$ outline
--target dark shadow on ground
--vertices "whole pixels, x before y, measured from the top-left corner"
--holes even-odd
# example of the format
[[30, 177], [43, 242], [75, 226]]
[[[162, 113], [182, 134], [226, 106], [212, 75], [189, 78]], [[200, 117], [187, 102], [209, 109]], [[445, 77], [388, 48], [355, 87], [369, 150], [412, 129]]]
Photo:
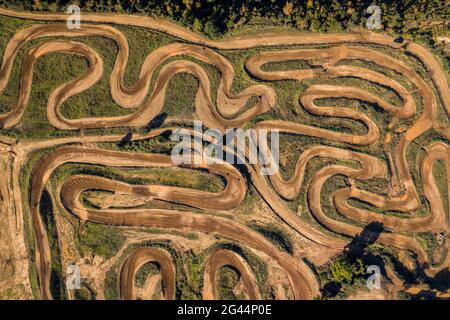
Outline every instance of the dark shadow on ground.
[[[364, 227], [360, 234], [354, 237], [352, 241], [345, 247], [340, 257], [352, 265], [358, 262], [358, 260], [362, 261], [364, 267], [372, 265], [376, 265], [380, 267], [381, 274], [386, 276], [385, 266], [384, 268], [385, 263], [382, 258], [372, 253], [368, 248], [368, 247], [376, 242], [384, 229], [383, 223], [373, 222]], [[341, 290], [343, 284], [336, 282], [327, 282], [321, 290], [323, 298], [332, 298], [337, 296]], [[364, 274], [362, 277], [367, 278]], [[361, 278], [361, 275], [357, 276]]]
[[147, 132], [158, 127], [162, 125], [167, 118], [168, 114], [165, 112], [163, 112], [159, 114], [148, 123], [145, 127], [146, 132]]
[[[362, 260], [365, 266], [375, 265], [379, 266], [382, 275], [386, 277], [386, 271], [385, 266], [387, 262], [392, 265], [395, 272], [404, 283], [405, 287], [418, 285], [426, 287], [418, 294], [410, 298], [414, 299], [439, 299], [436, 295], [437, 291], [446, 291], [450, 289], [450, 269], [442, 270], [433, 277], [428, 277], [425, 271], [430, 265], [417, 263], [415, 270], [410, 270], [399, 260], [397, 256], [386, 251], [379, 253], [367, 248], [377, 241], [384, 228], [381, 223], [375, 222], [366, 226], [359, 235], [358, 235], [346, 246], [341, 255], [345, 259], [350, 263], [354, 263], [358, 259]], [[323, 297], [330, 298], [335, 297], [341, 291], [341, 283], [330, 282], [325, 284], [322, 290]], [[418, 261], [417, 256], [413, 256], [414, 260]], [[430, 289], [426, 289], [427, 285]]]
[[118, 147], [123, 147], [127, 144], [132, 140], [133, 134], [131, 130], [129, 130], [125, 136], [121, 139], [118, 145], [120, 146]]

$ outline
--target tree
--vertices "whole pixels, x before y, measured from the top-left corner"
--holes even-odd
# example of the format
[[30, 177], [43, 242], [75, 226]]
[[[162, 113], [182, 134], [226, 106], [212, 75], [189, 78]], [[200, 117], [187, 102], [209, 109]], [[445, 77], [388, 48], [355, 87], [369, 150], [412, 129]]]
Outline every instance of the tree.
[[209, 36], [212, 37], [217, 37], [219, 34], [219, 30], [213, 22], [209, 20], [209, 21], [206, 22], [204, 28], [204, 33]]
[[283, 12], [286, 16], [290, 16], [292, 14], [294, 5], [293, 4], [292, 2], [287, 1], [284, 6], [283, 8]]
[[195, 18], [193, 25], [194, 29], [198, 31], [202, 31], [203, 26], [202, 25], [201, 21], [197, 18]]
[[344, 283], [351, 284], [358, 275], [361, 275], [365, 273], [364, 264], [360, 259], [357, 259], [355, 263], [351, 264], [348, 260], [344, 258], [340, 258], [340, 259], [336, 261], [330, 266], [329, 277], [330, 280], [339, 283], [343, 284]]

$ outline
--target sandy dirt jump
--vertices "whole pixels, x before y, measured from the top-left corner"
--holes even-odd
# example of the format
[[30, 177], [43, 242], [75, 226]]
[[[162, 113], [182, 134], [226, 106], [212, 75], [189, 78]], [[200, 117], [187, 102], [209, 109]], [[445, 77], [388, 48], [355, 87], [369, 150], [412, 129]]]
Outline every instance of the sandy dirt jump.
[[[216, 192], [159, 184], [134, 184], [92, 174], [77, 174], [66, 177], [54, 192], [64, 211], [83, 225], [88, 222], [132, 229], [152, 228], [214, 236], [240, 245], [266, 260], [286, 281], [287, 295], [295, 299], [311, 299], [320, 296], [321, 283], [314, 268], [327, 263], [370, 223], [382, 223], [383, 231], [377, 237], [377, 243], [413, 254], [430, 277], [450, 268], [450, 225], [447, 211], [450, 205], [439, 187], [433, 168], [438, 162], [444, 166], [446, 188], [450, 191], [450, 126], [450, 93], [446, 75], [437, 59], [422, 46], [405, 40], [401, 43], [388, 36], [372, 32], [332, 34], [286, 33], [236, 37], [210, 40], [167, 21], [140, 16], [85, 14], [81, 29], [69, 30], [65, 23], [66, 15], [25, 13], [0, 9], [0, 15], [31, 20], [37, 23], [19, 30], [12, 36], [1, 54], [0, 93], [7, 87], [19, 53], [37, 38], [41, 40], [23, 55], [17, 101], [0, 116], [1, 155], [11, 166], [0, 181], [2, 211], [15, 213], [18, 246], [27, 255], [23, 236], [24, 212], [29, 213], [34, 244], [34, 259], [40, 299], [52, 299], [51, 285], [52, 257], [48, 234], [40, 211], [43, 196], [55, 171], [67, 164], [93, 165], [117, 169], [130, 168], [187, 169], [219, 178], [225, 186]], [[118, 151], [102, 148], [102, 142], [120, 142], [124, 135], [99, 135], [96, 129], [127, 127], [139, 129], [163, 112], [168, 86], [174, 75], [188, 73], [198, 80], [192, 119], [201, 120], [204, 127], [225, 133], [227, 129], [250, 127], [257, 130], [277, 131], [293, 140], [304, 137], [333, 143], [310, 145], [299, 155], [288, 178], [280, 172], [267, 176], [261, 174], [262, 163], [249, 164], [250, 153], [244, 153], [243, 166], [238, 167], [224, 161], [212, 164], [176, 165], [168, 154]], [[33, 72], [38, 59], [56, 53], [84, 57], [90, 66], [84, 74], [55, 88], [47, 99], [47, 121], [57, 129], [71, 133], [68, 137], [17, 141], [8, 137], [7, 131], [19, 125], [29, 105], [33, 84]], [[271, 84], [283, 81], [331, 80], [349, 78], [368, 82], [394, 92], [400, 103], [396, 104], [369, 90], [343, 83], [339, 85], [314, 82], [301, 93], [297, 101], [303, 110], [320, 121], [332, 118], [350, 120], [364, 127], [364, 132], [341, 131], [284, 119], [263, 118], [259, 116], [279, 110], [277, 92]], [[112, 100], [130, 113], [121, 116], [66, 118], [60, 109], [68, 99], [89, 89], [103, 77], [104, 63], [99, 53], [86, 44], [73, 40], [93, 36], [111, 39], [117, 45], [117, 54], [109, 81]], [[176, 299], [178, 267], [169, 251], [154, 247], [140, 247], [117, 256], [120, 265], [118, 278], [121, 299], [136, 299], [136, 274], [144, 264], [151, 262], [159, 265], [162, 296], [166, 299]], [[242, 255], [227, 249], [217, 249], [207, 255], [201, 269], [203, 299], [218, 299], [217, 276], [221, 267], [228, 266], [236, 270], [247, 299], [265, 298], [250, 263]], [[302, 241], [294, 244], [294, 253], [289, 253], [234, 215], [244, 204], [252, 187], [276, 220]], [[134, 26], [171, 35], [176, 41], [151, 51], [143, 62], [136, 82], [129, 87], [124, 80], [129, 54], [128, 38], [115, 26]], [[178, 206], [174, 208], [127, 207], [93, 208], [82, 201], [82, 195], [91, 190]], [[257, 82], [237, 92], [232, 85], [236, 77], [233, 63], [222, 54], [223, 50], [249, 50], [255, 48], [261, 51], [247, 56], [242, 69]], [[440, 264], [434, 263], [417, 237], [418, 233], [440, 234], [446, 253]], [[191, 124], [171, 114], [160, 128], [154, 128], [146, 134], [133, 134], [132, 141], [157, 138]], [[383, 127], [360, 109], [330, 104], [330, 99], [352, 100], [367, 103], [388, 119]], [[344, 176], [349, 185], [328, 194], [338, 214], [330, 215], [323, 206], [324, 189], [330, 179]], [[424, 134], [432, 131], [440, 135], [441, 139], [427, 142], [416, 164], [408, 160], [408, 152]], [[40, 150], [50, 150], [31, 165], [28, 194], [20, 185], [21, 174], [33, 154]], [[311, 67], [304, 69], [274, 70], [266, 67], [271, 64], [289, 63], [294, 61], [306, 61]], [[428, 74], [426, 78], [407, 62], [387, 54], [389, 50], [402, 53], [421, 64]], [[302, 194], [312, 222], [295, 212], [289, 204]], [[212, 92], [211, 79], [204, 67], [195, 60], [215, 68], [220, 75], [216, 93]], [[382, 193], [363, 187], [375, 180], [388, 180], [389, 187]], [[385, 144], [386, 156], [360, 151], [359, 147], [377, 146], [380, 142]], [[318, 159], [337, 160], [312, 172], [307, 168]], [[395, 74], [378, 71], [353, 62], [361, 62]], [[264, 144], [261, 148], [272, 162], [272, 153]], [[396, 127], [400, 122], [408, 123], [402, 131]], [[202, 139], [212, 141], [212, 137], [205, 134]], [[256, 217], [264, 212], [252, 212]]]

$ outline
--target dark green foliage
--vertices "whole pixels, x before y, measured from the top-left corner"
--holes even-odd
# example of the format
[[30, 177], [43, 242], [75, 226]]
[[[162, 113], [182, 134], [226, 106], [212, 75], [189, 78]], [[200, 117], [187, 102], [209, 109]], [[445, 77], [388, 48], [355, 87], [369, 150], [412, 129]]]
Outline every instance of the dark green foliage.
[[40, 213], [45, 227], [48, 235], [49, 243], [51, 254], [51, 267], [50, 284], [50, 288], [52, 295], [55, 299], [65, 299], [66, 296], [64, 286], [64, 279], [62, 274], [61, 257], [59, 245], [59, 239], [53, 210], [53, 206], [51, 198], [48, 192], [44, 191], [41, 198], [40, 207]]
[[293, 246], [292, 241], [290, 237], [287, 233], [276, 227], [271, 225], [261, 225], [254, 223], [249, 225], [250, 227], [263, 235], [278, 246], [289, 254], [293, 254]]
[[346, 258], [340, 258], [331, 265], [327, 274], [328, 280], [340, 283], [352, 284], [355, 278], [365, 273], [364, 266], [362, 260], [358, 259], [354, 263], [350, 263]]
[[108, 300], [115, 300], [119, 299], [118, 280], [118, 273], [119, 272], [114, 269], [110, 269], [107, 273], [105, 279], [104, 286], [105, 294], [105, 298]]
[[347, 254], [343, 254], [337, 258], [334, 262], [330, 264], [326, 270], [319, 274], [323, 282], [322, 293], [322, 298], [326, 299], [335, 297], [339, 294], [344, 294], [347, 289], [365, 279], [366, 269], [367, 267], [362, 259]]
[[160, 268], [159, 264], [151, 262], [145, 264], [140, 268], [136, 274], [136, 282], [137, 286], [142, 287], [144, 286], [146, 281], [147, 281], [148, 277], [159, 273], [160, 272]]
[[109, 226], [88, 222], [87, 222], [85, 226], [80, 230], [78, 240], [80, 250], [82, 254], [94, 253], [103, 257], [108, 258], [116, 254], [125, 239], [118, 231], [118, 228], [114, 226]]
[[74, 299], [77, 300], [93, 300], [95, 299], [95, 295], [91, 288], [90, 288], [87, 286], [82, 286], [81, 289], [77, 290], [74, 290], [73, 295], [74, 293]]
[[225, 266], [219, 270], [218, 275], [218, 293], [220, 298], [226, 300], [230, 300], [243, 299], [244, 297], [239, 294], [235, 293], [235, 288], [239, 281], [239, 271], [230, 266]]
[[331, 0], [258, 0], [254, 1], [236, 0], [225, 1], [219, 0], [163, 0], [141, 1], [119, 0], [80, 0], [75, 2], [51, 0], [36, 1], [32, 0], [18, 1], [0, 0], [0, 5], [14, 9], [53, 12], [64, 10], [69, 4], [78, 3], [83, 11], [96, 12], [108, 12], [131, 13], [149, 15], [167, 16], [209, 36], [214, 37], [219, 34], [255, 20], [263, 20], [267, 23], [274, 25], [282, 24], [303, 30], [314, 31], [343, 31], [353, 27], [364, 26], [369, 16], [365, 10], [372, 4], [378, 5], [382, 9], [381, 21], [382, 29], [390, 32], [415, 34], [426, 38], [428, 28], [430, 20], [436, 21], [438, 27], [445, 28], [448, 13], [446, 1], [438, 0], [365, 0], [361, 1]]

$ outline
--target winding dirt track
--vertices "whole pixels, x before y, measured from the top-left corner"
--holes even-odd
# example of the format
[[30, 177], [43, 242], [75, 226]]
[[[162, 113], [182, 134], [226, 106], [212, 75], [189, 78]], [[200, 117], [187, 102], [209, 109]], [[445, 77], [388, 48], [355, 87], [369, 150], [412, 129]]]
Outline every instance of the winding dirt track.
[[261, 299], [256, 282], [256, 280], [251, 270], [244, 260], [239, 255], [232, 251], [228, 250], [218, 250], [210, 255], [205, 263], [204, 285], [203, 290], [203, 300], [213, 300], [218, 298], [215, 287], [216, 277], [220, 269], [225, 266], [230, 266], [237, 270], [239, 274], [240, 280], [243, 284], [243, 286], [250, 300], [257, 300]]
[[[158, 198], [167, 201], [173, 201], [202, 209], [231, 208], [238, 205], [242, 200], [246, 189], [242, 178], [233, 166], [225, 163], [219, 165], [206, 165], [202, 167], [220, 174], [227, 182], [227, 186], [222, 192], [214, 194], [182, 188], [163, 187], [159, 186], [154, 192], [152, 186], [132, 186], [128, 184], [104, 178], [92, 176], [73, 176], [66, 181], [61, 189], [61, 199], [66, 208], [81, 219], [104, 224], [172, 228], [211, 233], [216, 233], [263, 252], [278, 262], [286, 272], [291, 284], [294, 295], [297, 299], [307, 298], [318, 293], [318, 285], [312, 272], [301, 262], [278, 249], [261, 235], [238, 223], [222, 218], [201, 214], [171, 210], [150, 209], [108, 210], [96, 210], [85, 208], [79, 201], [80, 194], [84, 191], [93, 189], [133, 194], [139, 194]], [[38, 241], [37, 259], [42, 293], [45, 298], [52, 297], [49, 291], [50, 271], [50, 253], [46, 239], [45, 230], [39, 217], [39, 205], [43, 189], [51, 174], [57, 167], [67, 162], [98, 164], [110, 166], [163, 167], [174, 167], [173, 162], [169, 156], [153, 154], [134, 154], [79, 147], [65, 147], [43, 158], [35, 168], [32, 176], [31, 211], [34, 223], [34, 231]], [[215, 200], [207, 199], [209, 195]]]
[[[290, 49], [257, 53], [247, 58], [245, 68], [255, 78], [265, 81], [296, 80], [351, 77], [366, 80], [396, 92], [403, 104], [398, 108], [372, 93], [355, 87], [330, 85], [312, 85], [301, 94], [298, 101], [306, 111], [318, 117], [346, 118], [362, 123], [367, 129], [366, 134], [358, 135], [281, 120], [267, 120], [256, 123], [252, 128], [275, 130], [288, 134], [307, 136], [354, 145], [373, 145], [379, 141], [382, 134], [374, 121], [362, 112], [344, 107], [318, 106], [314, 101], [326, 98], [345, 98], [368, 102], [392, 117], [387, 129], [392, 129], [399, 121], [412, 118], [419, 111], [414, 95], [420, 96], [421, 114], [399, 138], [388, 170], [384, 161], [370, 155], [334, 147], [312, 146], [300, 155], [291, 178], [284, 180], [280, 173], [267, 177], [260, 175], [261, 164], [246, 164], [252, 184], [274, 212], [289, 226], [314, 243], [316, 256], [341, 250], [347, 242], [332, 237], [304, 221], [289, 208], [284, 200], [296, 199], [304, 182], [304, 176], [309, 161], [317, 157], [352, 161], [358, 164], [357, 168], [341, 165], [328, 165], [315, 172], [306, 190], [309, 209], [317, 222], [330, 231], [353, 238], [363, 230], [349, 221], [361, 223], [381, 222], [387, 230], [378, 237], [378, 242], [414, 252], [421, 263], [430, 264], [427, 254], [412, 234], [417, 232], [450, 233], [449, 225], [432, 169], [436, 161], [443, 161], [447, 171], [447, 184], [450, 188], [450, 147], [441, 141], [428, 146], [420, 167], [421, 186], [414, 181], [405, 154], [415, 138], [432, 129], [449, 139], [448, 119], [437, 119], [439, 100], [450, 117], [450, 94], [446, 76], [436, 59], [424, 48], [411, 42], [396, 43], [393, 38], [376, 33], [345, 34], [263, 34], [258, 36], [208, 40], [169, 22], [150, 18], [120, 15], [83, 15], [82, 30], [68, 30], [64, 24], [38, 24], [19, 31], [11, 38], [4, 52], [0, 69], [0, 93], [7, 87], [16, 55], [24, 44], [35, 39], [47, 37], [78, 37], [99, 36], [109, 38], [117, 44], [118, 52], [110, 78], [111, 93], [115, 102], [124, 108], [134, 108], [127, 116], [72, 119], [65, 118], [59, 110], [67, 99], [88, 89], [102, 77], [103, 61], [95, 50], [82, 43], [63, 40], [48, 40], [30, 50], [23, 61], [19, 95], [15, 105], [0, 117], [1, 128], [10, 128], [19, 123], [28, 103], [33, 81], [33, 66], [40, 57], [56, 52], [79, 55], [87, 59], [90, 67], [85, 74], [56, 88], [49, 97], [47, 110], [49, 123], [62, 130], [127, 126], [144, 127], [163, 110], [167, 84], [177, 73], [190, 73], [198, 79], [199, 84], [195, 100], [195, 116], [206, 127], [224, 131], [229, 128], [242, 127], [255, 117], [277, 106], [277, 94], [268, 84], [253, 85], [236, 94], [232, 93], [234, 74], [233, 64], [213, 49], [245, 49], [264, 46], [327, 45], [332, 47], [316, 49]], [[280, 250], [258, 233], [232, 220], [210, 215], [176, 210], [139, 209], [96, 210], [84, 207], [79, 200], [81, 192], [94, 189], [145, 196], [152, 199], [181, 204], [202, 210], [227, 210], [239, 207], [246, 194], [247, 187], [245, 179], [237, 169], [226, 163], [211, 165], [205, 163], [191, 168], [204, 169], [226, 180], [226, 187], [217, 193], [157, 185], [132, 185], [95, 176], [79, 175], [70, 177], [61, 188], [61, 200], [66, 208], [80, 219], [111, 225], [144, 226], [172, 228], [218, 234], [262, 252], [277, 262], [286, 273], [295, 299], [309, 299], [319, 294], [319, 285], [315, 276], [306, 264]], [[39, 212], [40, 198], [53, 171], [64, 163], [83, 163], [122, 167], [175, 167], [169, 156], [155, 154], [133, 154], [86, 147], [70, 146], [57, 149], [45, 157], [34, 167], [31, 182], [30, 209], [36, 246], [37, 271], [42, 298], [50, 299], [50, 253], [47, 236]], [[139, 78], [133, 86], [127, 87], [123, 81], [129, 53], [128, 43], [123, 34], [112, 26], [87, 23], [97, 23], [139, 26], [173, 35], [186, 43], [176, 42], [155, 50], [148, 55], [141, 68]], [[156, 261], [165, 266], [163, 280], [167, 287], [165, 298], [173, 298], [173, 268], [168, 257], [159, 252], [142, 250], [132, 254], [122, 267], [122, 298], [133, 298], [134, 276], [144, 261]], [[214, 274], [223, 264], [230, 264], [240, 271], [247, 294], [253, 298], [260, 297], [251, 273], [240, 258], [226, 251], [219, 251], [210, 257], [203, 296], [207, 298], [214, 298]], [[322, 208], [321, 195], [327, 180], [338, 175], [347, 177], [352, 187], [339, 189], [333, 196], [335, 207], [344, 220], [336, 220], [326, 215]], [[360, 47], [361, 44], [392, 47], [415, 57], [429, 70], [433, 84], [425, 80], [405, 63], [371, 47]], [[396, 72], [407, 80], [414, 88], [413, 92], [381, 72], [338, 63], [345, 60], [362, 60]], [[190, 60], [165, 61], [176, 56], [188, 56], [213, 66], [221, 73], [215, 103], [211, 97], [211, 85], [208, 75], [200, 65]], [[354, 182], [377, 178], [390, 179], [390, 189], [387, 195], [379, 195], [357, 187]], [[267, 63], [306, 60], [315, 68], [283, 71], [264, 71]], [[0, 9], [0, 15], [47, 21], [66, 20], [66, 15], [55, 15], [22, 13]], [[394, 217], [352, 206], [350, 200], [357, 200], [382, 210], [393, 210], [408, 214], [407, 218]], [[431, 208], [425, 216], [414, 215], [423, 206], [416, 187], [421, 187]], [[427, 268], [430, 276], [450, 267], [450, 252], [440, 266]], [[31, 141], [20, 153], [22, 163], [34, 147]], [[153, 88], [150, 81], [161, 64]], [[255, 105], [248, 106], [249, 99], [257, 97]], [[298, 255], [312, 258], [306, 249]], [[157, 129], [153, 136], [161, 134], [163, 130]]]
[[135, 279], [137, 271], [145, 264], [149, 262], [155, 262], [159, 265], [161, 276], [162, 289], [164, 297], [169, 300], [175, 299], [176, 285], [176, 272], [170, 256], [167, 252], [161, 249], [153, 248], [139, 248], [132, 252], [128, 258], [127, 258], [122, 267], [120, 277], [120, 288], [121, 298], [124, 300], [130, 300], [135, 299], [134, 292], [135, 288]]

